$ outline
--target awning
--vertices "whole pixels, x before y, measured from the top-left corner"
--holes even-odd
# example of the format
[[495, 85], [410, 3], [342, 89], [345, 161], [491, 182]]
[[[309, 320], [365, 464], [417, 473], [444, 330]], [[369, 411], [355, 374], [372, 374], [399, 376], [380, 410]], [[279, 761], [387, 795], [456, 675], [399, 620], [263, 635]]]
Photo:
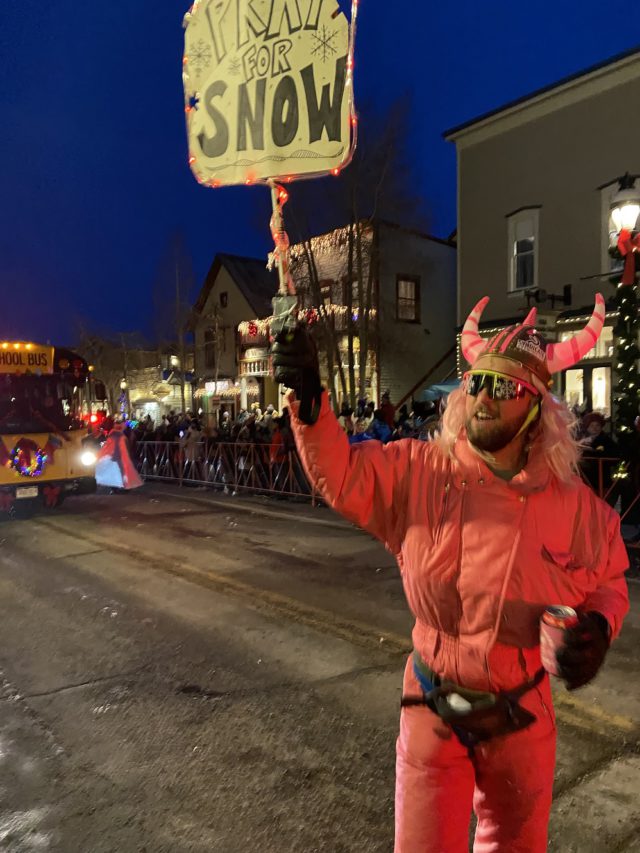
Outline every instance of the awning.
[[460, 386], [460, 381], [457, 379], [446, 382], [432, 385], [422, 390], [422, 392], [413, 399], [415, 399], [420, 402], [429, 402], [437, 400], [447, 395]]

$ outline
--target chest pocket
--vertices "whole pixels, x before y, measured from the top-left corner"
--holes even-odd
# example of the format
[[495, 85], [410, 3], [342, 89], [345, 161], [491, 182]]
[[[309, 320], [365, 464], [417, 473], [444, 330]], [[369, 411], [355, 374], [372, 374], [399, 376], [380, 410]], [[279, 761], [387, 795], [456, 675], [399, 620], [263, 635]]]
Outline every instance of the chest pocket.
[[596, 586], [597, 571], [593, 561], [573, 551], [559, 550], [546, 545], [542, 545], [541, 552], [542, 561], [553, 578], [561, 586], [565, 586], [576, 591], [587, 592]]

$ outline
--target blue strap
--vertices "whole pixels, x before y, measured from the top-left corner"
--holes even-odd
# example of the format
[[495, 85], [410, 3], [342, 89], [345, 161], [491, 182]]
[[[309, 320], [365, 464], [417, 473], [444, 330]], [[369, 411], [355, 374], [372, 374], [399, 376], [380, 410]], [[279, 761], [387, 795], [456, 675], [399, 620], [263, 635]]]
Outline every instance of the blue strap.
[[425, 695], [427, 695], [435, 689], [435, 685], [421, 672], [417, 665], [415, 660], [413, 660], [413, 668], [414, 674], [419, 684]]

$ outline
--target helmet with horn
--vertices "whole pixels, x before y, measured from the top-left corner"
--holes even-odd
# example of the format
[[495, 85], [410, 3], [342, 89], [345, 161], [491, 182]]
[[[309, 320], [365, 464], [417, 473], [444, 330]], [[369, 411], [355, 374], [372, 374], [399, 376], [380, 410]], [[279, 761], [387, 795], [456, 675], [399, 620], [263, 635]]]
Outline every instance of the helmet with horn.
[[480, 317], [490, 298], [485, 297], [478, 302], [467, 318], [461, 336], [461, 346], [464, 357], [475, 369], [492, 366], [495, 370], [494, 359], [504, 359], [510, 363], [503, 372], [511, 374], [516, 378], [526, 379], [522, 372], [528, 372], [538, 379], [544, 387], [549, 387], [552, 381], [551, 375], [575, 364], [595, 345], [602, 330], [605, 317], [605, 301], [599, 292], [596, 296], [594, 310], [588, 324], [568, 340], [558, 343], [550, 343], [535, 329], [536, 309], [532, 308], [523, 323], [512, 325], [500, 331], [487, 341], [482, 339], [478, 331]]

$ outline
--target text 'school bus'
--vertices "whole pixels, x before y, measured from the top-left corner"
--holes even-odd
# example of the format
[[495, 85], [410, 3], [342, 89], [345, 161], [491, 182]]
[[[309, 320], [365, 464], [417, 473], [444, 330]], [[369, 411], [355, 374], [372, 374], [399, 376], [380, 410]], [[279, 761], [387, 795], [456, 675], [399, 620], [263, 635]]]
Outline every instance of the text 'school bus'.
[[37, 503], [54, 508], [68, 495], [94, 492], [96, 488], [95, 473], [96, 453], [82, 444], [87, 432], [81, 417], [84, 402], [90, 389], [90, 375], [87, 363], [82, 357], [66, 349], [19, 341], [0, 341], [0, 512], [12, 513], [17, 506]]

